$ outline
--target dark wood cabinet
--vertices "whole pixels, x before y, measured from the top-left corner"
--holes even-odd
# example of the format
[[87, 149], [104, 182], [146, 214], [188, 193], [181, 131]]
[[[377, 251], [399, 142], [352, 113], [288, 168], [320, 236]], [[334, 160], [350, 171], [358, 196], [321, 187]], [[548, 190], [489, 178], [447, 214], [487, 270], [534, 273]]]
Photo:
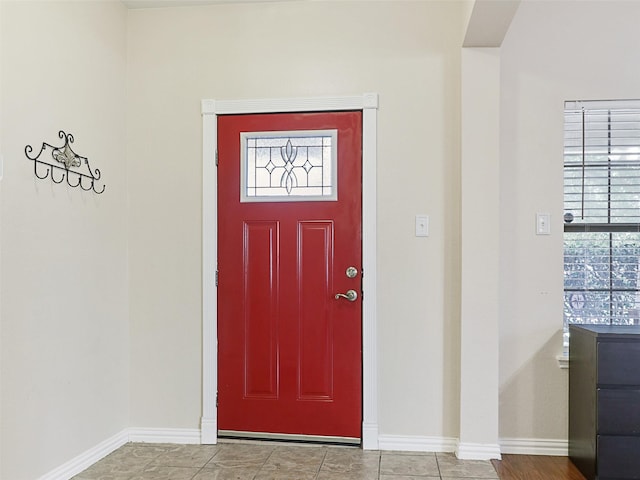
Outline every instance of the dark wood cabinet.
[[571, 325], [570, 330], [569, 371], [569, 457], [588, 480], [615, 480], [640, 479], [640, 326], [583, 326]]

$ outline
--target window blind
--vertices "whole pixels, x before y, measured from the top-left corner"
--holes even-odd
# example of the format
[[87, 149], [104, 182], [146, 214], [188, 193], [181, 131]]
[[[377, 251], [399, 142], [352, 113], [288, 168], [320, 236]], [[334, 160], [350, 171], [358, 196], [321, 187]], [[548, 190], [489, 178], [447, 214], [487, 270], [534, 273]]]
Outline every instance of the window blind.
[[570, 323], [638, 324], [640, 299], [639, 289], [640, 227], [640, 101], [603, 101], [599, 102], [566, 102], [565, 107], [564, 148], [564, 206], [565, 322]]

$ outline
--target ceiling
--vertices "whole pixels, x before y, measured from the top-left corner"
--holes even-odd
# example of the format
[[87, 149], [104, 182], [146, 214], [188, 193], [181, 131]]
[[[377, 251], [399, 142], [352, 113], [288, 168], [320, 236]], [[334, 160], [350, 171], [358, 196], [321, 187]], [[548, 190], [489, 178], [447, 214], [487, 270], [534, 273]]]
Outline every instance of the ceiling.
[[[466, 29], [466, 35], [463, 43], [463, 47], [499, 47], [503, 40], [521, 1], [522, 0], [472, 0], [472, 8]], [[314, 1], [312, 0], [120, 0], [129, 9], [168, 7], [214, 5], [229, 4], [269, 3], [293, 2]]]
[[475, 0], [473, 4], [473, 9], [468, 23], [464, 40], [463, 47], [499, 47], [504, 39], [513, 18], [522, 0]]
[[300, 0], [121, 0], [128, 9], [151, 8], [165, 7], [188, 6], [214, 5], [223, 4], [257, 3], [264, 3], [278, 1], [302, 1]]

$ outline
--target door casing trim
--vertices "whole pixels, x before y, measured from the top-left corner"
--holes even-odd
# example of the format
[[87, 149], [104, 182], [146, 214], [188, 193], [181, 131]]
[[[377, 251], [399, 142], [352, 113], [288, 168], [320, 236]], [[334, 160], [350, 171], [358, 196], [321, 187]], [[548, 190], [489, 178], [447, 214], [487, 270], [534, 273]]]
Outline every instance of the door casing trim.
[[372, 92], [353, 96], [239, 100], [223, 100], [203, 99], [201, 105], [203, 126], [202, 207], [202, 330], [203, 338], [201, 444], [216, 444], [218, 439], [217, 412], [217, 299], [216, 277], [217, 255], [217, 172], [216, 163], [217, 141], [217, 116], [225, 114], [276, 113], [362, 110], [362, 175], [363, 295], [362, 300], [363, 334], [363, 403], [362, 448], [368, 450], [377, 450], [379, 446], [377, 360], [377, 318], [376, 311], [377, 287], [376, 184], [378, 95]]

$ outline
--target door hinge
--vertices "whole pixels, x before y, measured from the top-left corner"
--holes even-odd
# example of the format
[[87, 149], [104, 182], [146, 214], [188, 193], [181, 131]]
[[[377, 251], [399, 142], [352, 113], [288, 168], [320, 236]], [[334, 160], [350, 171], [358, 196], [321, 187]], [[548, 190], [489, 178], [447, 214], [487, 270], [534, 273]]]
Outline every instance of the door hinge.
[[218, 393], [216, 393], [216, 408], [217, 408], [219, 404], [218, 397]]
[[215, 275], [215, 285], [217, 288], [218, 284], [219, 274], [218, 270], [216, 270]]
[[218, 151], [216, 148], [215, 155], [215, 164], [217, 168], [219, 162], [218, 157]]

